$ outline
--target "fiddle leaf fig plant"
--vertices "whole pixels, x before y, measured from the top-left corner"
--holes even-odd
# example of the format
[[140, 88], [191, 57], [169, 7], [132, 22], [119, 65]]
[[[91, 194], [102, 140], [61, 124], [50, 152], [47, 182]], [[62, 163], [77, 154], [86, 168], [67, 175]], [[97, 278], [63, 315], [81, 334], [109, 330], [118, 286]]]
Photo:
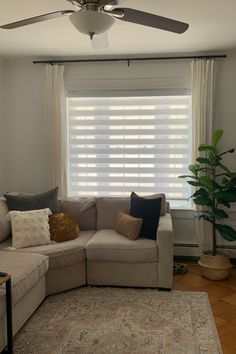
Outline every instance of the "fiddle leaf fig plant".
[[236, 231], [230, 226], [224, 223], [223, 221], [228, 218], [227, 208], [230, 208], [232, 203], [236, 202], [236, 172], [233, 172], [223, 164], [223, 155], [235, 153], [235, 149], [230, 149], [220, 153], [218, 145], [224, 131], [221, 129], [214, 132], [212, 138], [212, 144], [201, 144], [198, 148], [198, 150], [203, 156], [198, 157], [195, 164], [190, 165], [188, 168], [191, 173], [192, 174], [179, 176], [179, 178], [186, 178], [189, 184], [195, 187], [196, 191], [190, 196], [195, 204], [201, 206], [201, 210], [196, 212], [196, 218], [199, 220], [204, 220], [212, 224], [212, 247], [211, 254], [215, 257], [217, 248], [216, 241], [216, 230], [226, 241], [236, 241]]

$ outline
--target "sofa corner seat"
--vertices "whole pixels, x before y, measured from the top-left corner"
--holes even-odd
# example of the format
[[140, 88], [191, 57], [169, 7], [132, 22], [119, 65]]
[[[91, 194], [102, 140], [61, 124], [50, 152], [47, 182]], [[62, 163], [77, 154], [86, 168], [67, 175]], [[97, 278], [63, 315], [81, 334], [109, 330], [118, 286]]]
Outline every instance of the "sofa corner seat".
[[169, 213], [169, 203], [166, 203], [166, 213], [160, 217], [156, 240], [140, 238], [134, 241], [127, 238], [114, 231], [117, 213], [121, 211], [128, 213], [130, 209], [130, 198], [101, 197], [97, 201], [97, 232], [89, 241], [86, 247], [87, 261], [87, 284], [92, 285], [133, 286], [140, 287], [155, 287], [165, 289], [171, 289], [173, 280], [173, 230], [171, 216]]

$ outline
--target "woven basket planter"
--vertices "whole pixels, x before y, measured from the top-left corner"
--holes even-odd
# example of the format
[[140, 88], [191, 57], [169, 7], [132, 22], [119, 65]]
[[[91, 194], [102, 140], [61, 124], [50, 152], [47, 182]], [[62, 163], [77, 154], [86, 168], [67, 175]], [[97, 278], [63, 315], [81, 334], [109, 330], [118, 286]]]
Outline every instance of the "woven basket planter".
[[231, 264], [228, 256], [226, 255], [221, 255], [219, 254], [215, 256], [210, 255], [206, 254], [203, 254], [198, 262], [201, 267], [201, 272], [202, 276], [208, 279], [213, 280], [222, 280], [228, 278], [230, 274], [230, 269], [232, 268], [232, 264]]

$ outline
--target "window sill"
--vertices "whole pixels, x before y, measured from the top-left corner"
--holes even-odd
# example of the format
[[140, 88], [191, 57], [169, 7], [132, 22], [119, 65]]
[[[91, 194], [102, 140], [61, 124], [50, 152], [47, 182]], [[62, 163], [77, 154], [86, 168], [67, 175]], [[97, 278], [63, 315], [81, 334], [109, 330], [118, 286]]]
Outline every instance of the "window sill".
[[169, 200], [170, 205], [170, 209], [173, 210], [195, 210], [194, 206], [192, 202], [187, 200]]

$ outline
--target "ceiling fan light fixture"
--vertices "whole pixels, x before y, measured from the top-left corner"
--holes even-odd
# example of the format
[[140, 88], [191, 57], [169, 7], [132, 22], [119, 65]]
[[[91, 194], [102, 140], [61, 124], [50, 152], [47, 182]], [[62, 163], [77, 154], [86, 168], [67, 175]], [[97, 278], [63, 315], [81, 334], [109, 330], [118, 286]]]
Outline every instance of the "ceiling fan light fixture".
[[76, 29], [82, 33], [89, 35], [92, 33], [94, 34], [98, 34], [103, 33], [107, 31], [111, 28], [115, 21], [113, 17], [105, 13], [101, 12], [94, 11], [90, 11], [86, 10], [88, 11], [82, 11], [76, 12], [70, 15], [70, 20]]

